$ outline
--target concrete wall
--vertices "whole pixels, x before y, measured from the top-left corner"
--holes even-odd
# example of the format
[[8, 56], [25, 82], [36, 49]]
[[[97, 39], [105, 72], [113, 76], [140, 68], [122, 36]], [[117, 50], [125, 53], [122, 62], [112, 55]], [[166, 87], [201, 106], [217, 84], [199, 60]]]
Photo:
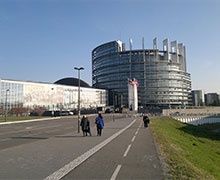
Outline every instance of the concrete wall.
[[186, 109], [167, 109], [162, 112], [164, 116], [170, 116], [177, 120], [182, 122], [185, 123], [196, 125], [206, 124], [213, 123], [220, 123], [220, 107], [202, 107], [204, 108]]
[[205, 116], [220, 115], [220, 107], [203, 107], [201, 108], [185, 109], [164, 109], [162, 112], [163, 115], [166, 116]]
[[213, 116], [208, 117], [210, 116], [206, 117], [205, 116], [201, 117], [203, 116], [197, 117], [188, 117], [174, 116], [173, 118], [184, 123], [195, 125], [208, 124], [216, 123], [220, 123], [220, 116], [212, 117]]

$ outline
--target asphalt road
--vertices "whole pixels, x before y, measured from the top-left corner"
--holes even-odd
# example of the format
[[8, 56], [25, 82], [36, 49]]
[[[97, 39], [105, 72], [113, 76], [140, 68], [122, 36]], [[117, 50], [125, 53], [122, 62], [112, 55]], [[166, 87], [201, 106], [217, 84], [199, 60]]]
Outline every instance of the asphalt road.
[[76, 130], [77, 121], [69, 118], [70, 119], [60, 119], [54, 120], [40, 121], [24, 123], [14, 124], [4, 125], [0, 125], [0, 150], [2, 150], [8, 148], [15, 147], [23, 144], [30, 143], [40, 140], [47, 139], [55, 135], [57, 135], [62, 134], [66, 132], [70, 132]]
[[149, 130], [142, 127], [142, 120], [133, 121], [135, 118], [114, 118], [110, 114], [105, 117], [105, 128], [102, 137], [96, 137], [96, 130], [94, 124], [94, 117], [89, 117], [91, 123], [92, 137], [82, 137], [82, 134], [77, 134], [77, 118], [66, 118], [53, 120], [14, 124], [8, 125], [0, 125], [0, 179], [58, 179], [62, 178], [67, 179], [108, 179], [112, 178], [127, 179], [163, 179], [162, 171], [154, 143]]
[[[78, 130], [78, 123], [76, 115], [75, 117], [62, 117], [59, 119], [50, 120], [42, 121], [28, 122], [27, 120], [25, 123], [5, 124], [0, 125], [0, 150], [28, 143], [33, 143], [31, 142], [47, 139], [52, 137], [69, 133], [74, 132], [76, 133]], [[103, 116], [105, 116], [105, 118], [106, 122], [111, 121], [115, 118], [119, 118], [122, 116], [112, 115], [108, 114]], [[91, 115], [88, 117], [91, 123], [91, 126], [95, 126], [94, 122], [95, 120], [95, 115]]]

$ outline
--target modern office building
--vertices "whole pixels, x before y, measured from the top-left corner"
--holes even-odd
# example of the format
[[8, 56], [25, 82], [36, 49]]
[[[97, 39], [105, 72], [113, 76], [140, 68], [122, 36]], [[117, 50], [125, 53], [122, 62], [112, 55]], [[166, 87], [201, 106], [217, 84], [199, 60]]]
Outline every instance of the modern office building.
[[220, 105], [220, 101], [219, 96], [217, 93], [208, 93], [206, 94], [205, 95], [205, 104], [208, 106], [219, 106]]
[[189, 97], [191, 90], [191, 84], [190, 75], [187, 71], [186, 62], [186, 53], [185, 46], [181, 43], [177, 43], [177, 41], [172, 41], [170, 44], [167, 38], [163, 42], [163, 50], [159, 50], [157, 46], [157, 40], [156, 37], [153, 41], [153, 49], [144, 49], [144, 44], [142, 41], [142, 49], [132, 50], [132, 45], [131, 41], [129, 50], [125, 50], [125, 44], [119, 40], [106, 43], [95, 48], [92, 52], [92, 86], [98, 88], [104, 88], [109, 90], [109, 103], [118, 106], [128, 106], [128, 79], [137, 79], [139, 84], [138, 91], [138, 105], [144, 107], [160, 107], [167, 108], [171, 106], [184, 106], [189, 104]]
[[204, 105], [203, 96], [202, 90], [192, 90], [192, 105], [195, 106], [203, 106]]
[[[6, 79], [0, 79], [0, 107], [2, 111], [11, 109], [19, 107], [24, 107], [29, 109], [33, 109], [37, 107], [43, 107], [48, 110], [70, 110], [77, 109], [78, 101], [78, 79], [74, 78], [65, 78], [53, 83], [55, 84], [49, 83], [36, 82], [26, 81], [10, 80]], [[102, 89], [91, 88], [88, 84], [81, 80], [81, 96], [80, 100], [81, 108], [91, 108], [102, 107], [106, 106], [107, 100], [107, 91]]]

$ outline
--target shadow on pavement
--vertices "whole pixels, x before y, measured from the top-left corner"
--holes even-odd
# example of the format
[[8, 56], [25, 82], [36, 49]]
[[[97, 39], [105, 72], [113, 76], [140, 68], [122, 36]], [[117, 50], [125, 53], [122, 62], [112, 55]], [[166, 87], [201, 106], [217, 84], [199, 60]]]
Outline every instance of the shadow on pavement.
[[48, 139], [48, 137], [37, 137], [27, 136], [23, 136], [21, 137], [10, 137], [13, 139]]
[[98, 136], [92, 135], [94, 136], [89, 136], [75, 135], [71, 135], [65, 136], [59, 135], [61, 136], [53, 136], [56, 138], [83, 138], [90, 137], [88, 138], [96, 137]]

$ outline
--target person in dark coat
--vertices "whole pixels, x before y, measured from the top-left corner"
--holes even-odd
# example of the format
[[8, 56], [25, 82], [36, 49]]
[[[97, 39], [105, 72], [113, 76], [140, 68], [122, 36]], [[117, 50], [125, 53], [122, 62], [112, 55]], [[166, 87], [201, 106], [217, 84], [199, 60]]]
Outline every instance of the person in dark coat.
[[81, 126], [83, 132], [83, 136], [87, 136], [88, 126], [89, 123], [87, 122], [89, 122], [87, 117], [85, 116], [83, 116], [81, 120], [80, 126]]
[[87, 133], [91, 136], [92, 136], [91, 133], [90, 126], [90, 122], [88, 118], [87, 119], [87, 124], [86, 131], [86, 135], [87, 137]]
[[100, 112], [96, 118], [95, 123], [97, 127], [97, 136], [101, 136], [102, 132], [102, 130], [104, 127], [104, 120], [101, 114]]
[[149, 117], [145, 114], [143, 116], [144, 127], [148, 127], [148, 125], [150, 121]]

